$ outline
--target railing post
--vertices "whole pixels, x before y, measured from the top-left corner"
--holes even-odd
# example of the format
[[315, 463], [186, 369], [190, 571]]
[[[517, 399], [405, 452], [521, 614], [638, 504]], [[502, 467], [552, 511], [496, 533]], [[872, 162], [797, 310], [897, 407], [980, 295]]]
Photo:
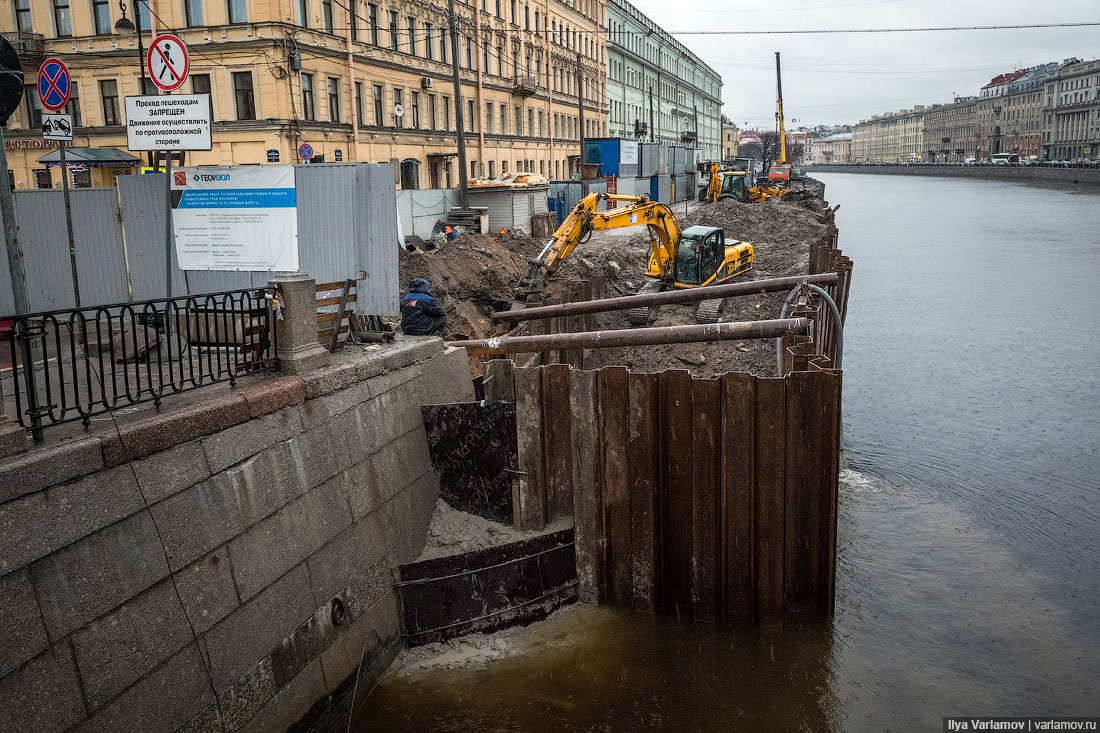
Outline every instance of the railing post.
[[10, 417], [3, 412], [3, 396], [2, 383], [0, 383], [0, 458], [8, 457], [26, 451], [26, 434], [24, 429], [12, 421]]
[[280, 371], [287, 374], [298, 374], [326, 366], [330, 363], [331, 354], [318, 342], [316, 295], [316, 280], [304, 274], [282, 275], [269, 281], [269, 287], [276, 289], [281, 297], [281, 320], [276, 316], [275, 324], [277, 347], [276, 355], [279, 361]]

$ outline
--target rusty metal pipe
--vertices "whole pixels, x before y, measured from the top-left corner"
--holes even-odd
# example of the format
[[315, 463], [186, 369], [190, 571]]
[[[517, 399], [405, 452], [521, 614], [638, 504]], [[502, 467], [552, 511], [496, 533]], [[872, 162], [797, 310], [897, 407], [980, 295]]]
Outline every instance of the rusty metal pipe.
[[838, 274], [833, 272], [823, 274], [778, 278], [655, 293], [616, 297], [492, 313], [491, 318], [494, 322], [536, 320], [571, 315], [623, 310], [641, 306], [692, 302], [727, 297], [787, 291], [803, 283], [833, 285], [838, 283]]
[[807, 333], [811, 320], [804, 318], [770, 320], [598, 331], [522, 336], [500, 336], [487, 339], [447, 342], [448, 346], [465, 347], [471, 357], [557, 350], [586, 349], [732, 340], [774, 338], [785, 333]]

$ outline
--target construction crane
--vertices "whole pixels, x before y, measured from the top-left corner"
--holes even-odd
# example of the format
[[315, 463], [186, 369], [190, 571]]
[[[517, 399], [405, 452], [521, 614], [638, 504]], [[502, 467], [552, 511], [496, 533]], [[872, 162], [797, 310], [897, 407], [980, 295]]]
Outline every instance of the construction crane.
[[[647, 197], [592, 193], [578, 203], [555, 232], [551, 240], [535, 259], [531, 259], [528, 275], [521, 281], [518, 296], [524, 300], [532, 294], [541, 294], [549, 278], [579, 245], [588, 242], [593, 232], [643, 224], [647, 226], [651, 250], [646, 273], [649, 279], [638, 292], [654, 292], [676, 288], [697, 288], [724, 282], [752, 268], [753, 250], [751, 243], [725, 238], [722, 228], [698, 226], [682, 229], [673, 211], [665, 204], [652, 201]], [[697, 322], [711, 323], [717, 320], [721, 299], [701, 301], [696, 313]], [[643, 323], [649, 319], [649, 308], [645, 307], [628, 313], [631, 323]], [[627, 205], [597, 212], [600, 201], [620, 203]]]
[[778, 108], [777, 115], [779, 138], [779, 161], [773, 161], [768, 172], [768, 183], [783, 187], [789, 187], [792, 167], [787, 160], [787, 151], [786, 147], [780, 62], [780, 52], [776, 52], [777, 94], [777, 102]]

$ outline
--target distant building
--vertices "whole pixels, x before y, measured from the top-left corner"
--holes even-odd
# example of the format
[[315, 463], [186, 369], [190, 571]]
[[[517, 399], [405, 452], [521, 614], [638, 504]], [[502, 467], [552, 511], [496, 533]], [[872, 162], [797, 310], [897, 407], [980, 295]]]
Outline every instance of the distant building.
[[851, 150], [852, 162], [917, 162], [923, 159], [924, 136], [923, 131], [925, 107], [919, 105], [911, 109], [880, 116], [876, 115], [853, 126]]
[[1043, 159], [1054, 160], [1073, 159], [1079, 157], [1097, 157], [1100, 152], [1100, 60], [1083, 61], [1069, 58], [1046, 76], [1042, 114], [1041, 155]]
[[738, 153], [740, 132], [739, 128], [733, 123], [725, 123], [722, 129], [722, 160], [728, 160], [737, 157]]
[[702, 149], [702, 160], [716, 160], [720, 152], [721, 124], [721, 76], [694, 53], [626, 0], [606, 0], [607, 90], [609, 105], [607, 130], [610, 137], [623, 137], [676, 145], [688, 145]]
[[985, 159], [1000, 153], [1017, 153], [1022, 158], [1039, 157], [1042, 127], [1043, 90], [1047, 74], [1058, 66], [1054, 62], [1042, 65], [997, 76], [981, 89], [975, 112], [977, 144], [977, 157]]
[[808, 153], [804, 162], [811, 163], [851, 163], [852, 132], [845, 132], [828, 135], [824, 137], [813, 138], [807, 148]]
[[978, 147], [976, 112], [978, 97], [956, 97], [953, 103], [942, 105], [934, 105], [925, 111], [923, 133], [924, 162], [961, 162], [969, 158], [976, 158]]

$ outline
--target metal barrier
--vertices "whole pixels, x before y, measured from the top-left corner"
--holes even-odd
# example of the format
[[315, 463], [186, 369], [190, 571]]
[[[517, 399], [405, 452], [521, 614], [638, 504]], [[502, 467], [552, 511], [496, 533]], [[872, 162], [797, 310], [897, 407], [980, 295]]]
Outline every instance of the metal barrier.
[[0, 335], [0, 359], [11, 363], [10, 382], [5, 374], [3, 393], [14, 397], [15, 418], [40, 441], [44, 424], [55, 424], [80, 419], [87, 427], [95, 415], [150, 401], [159, 407], [163, 397], [227, 380], [233, 386], [239, 376], [276, 367], [275, 340], [267, 287], [4, 317], [12, 326]]

